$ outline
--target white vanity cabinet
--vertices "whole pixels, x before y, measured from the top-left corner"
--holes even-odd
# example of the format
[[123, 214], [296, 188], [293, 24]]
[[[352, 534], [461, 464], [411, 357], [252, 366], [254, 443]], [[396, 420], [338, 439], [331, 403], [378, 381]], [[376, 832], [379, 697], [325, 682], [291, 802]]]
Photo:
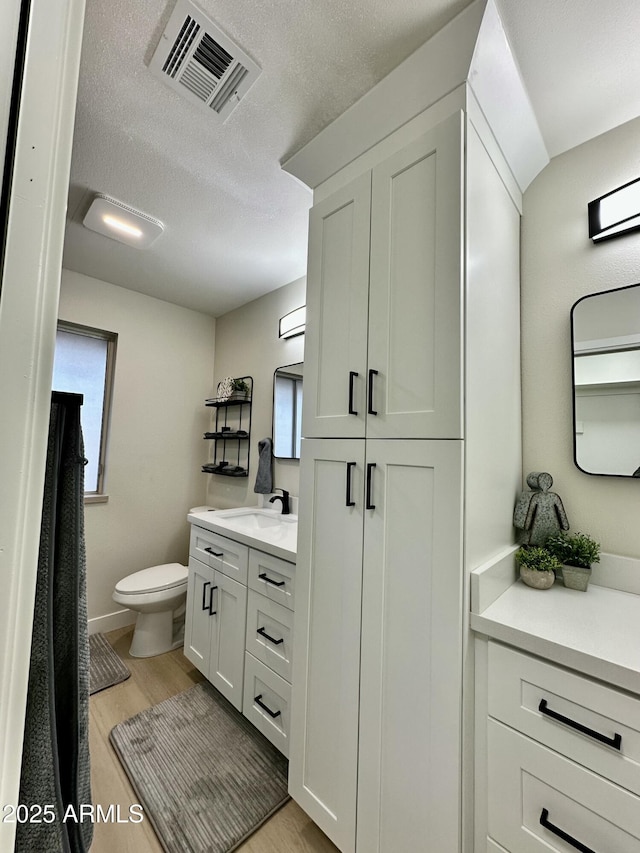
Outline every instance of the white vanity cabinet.
[[229, 701], [239, 710], [285, 755], [289, 753], [294, 611], [295, 603], [295, 563], [262, 551], [231, 538], [192, 523], [190, 538], [189, 576], [187, 593], [184, 654]]
[[242, 710], [242, 702], [247, 592], [246, 586], [249, 550], [246, 546], [201, 528], [191, 525], [189, 571], [186, 607], [184, 654], [238, 710]]
[[[314, 206], [310, 213], [303, 431], [304, 437], [461, 438], [461, 343], [460, 330], [462, 209], [460, 204], [463, 161], [462, 113], [456, 113]], [[313, 370], [307, 369], [308, 353], [313, 353]]]
[[489, 640], [487, 658], [488, 679], [486, 732], [487, 814], [487, 851], [503, 850], [513, 853], [580, 850], [589, 853], [637, 853], [640, 849], [640, 696], [630, 694], [548, 662]]
[[291, 716], [291, 695], [294, 609], [295, 603], [295, 564], [252, 549], [249, 556], [249, 586], [247, 612], [243, 714], [282, 752], [288, 757], [289, 751]]

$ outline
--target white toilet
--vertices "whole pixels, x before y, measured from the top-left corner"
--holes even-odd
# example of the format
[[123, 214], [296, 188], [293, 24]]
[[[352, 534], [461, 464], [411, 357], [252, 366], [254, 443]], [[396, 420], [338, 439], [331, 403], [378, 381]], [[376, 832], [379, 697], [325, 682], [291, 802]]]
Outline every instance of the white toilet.
[[188, 573], [187, 567], [177, 563], [170, 563], [143, 569], [125, 577], [117, 583], [112, 597], [117, 603], [138, 613], [135, 629], [129, 653], [134, 657], [148, 657], [160, 654], [182, 646], [184, 637], [184, 618]]

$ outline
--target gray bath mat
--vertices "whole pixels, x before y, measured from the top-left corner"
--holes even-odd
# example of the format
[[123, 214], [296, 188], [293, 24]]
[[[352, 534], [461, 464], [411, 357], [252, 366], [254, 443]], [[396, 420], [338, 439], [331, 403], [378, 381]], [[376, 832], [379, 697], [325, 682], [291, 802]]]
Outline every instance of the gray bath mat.
[[89, 636], [90, 658], [90, 695], [119, 683], [129, 678], [130, 672], [103, 634], [97, 633]]
[[166, 853], [228, 853], [236, 848], [272, 814], [288, 800], [287, 787], [288, 763], [284, 756], [208, 683], [201, 683], [115, 726], [109, 738]]

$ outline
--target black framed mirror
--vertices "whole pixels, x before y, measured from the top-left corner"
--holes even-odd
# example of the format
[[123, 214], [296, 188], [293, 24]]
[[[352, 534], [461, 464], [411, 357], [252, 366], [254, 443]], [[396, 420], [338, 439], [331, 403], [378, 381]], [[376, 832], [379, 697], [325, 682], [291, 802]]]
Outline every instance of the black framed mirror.
[[574, 458], [576, 466], [584, 473], [603, 476], [640, 477], [640, 283], [586, 296], [576, 302], [571, 310], [573, 397]]
[[273, 457], [279, 459], [300, 459], [302, 411], [303, 373], [304, 366], [302, 362], [277, 368], [274, 373], [273, 394]]

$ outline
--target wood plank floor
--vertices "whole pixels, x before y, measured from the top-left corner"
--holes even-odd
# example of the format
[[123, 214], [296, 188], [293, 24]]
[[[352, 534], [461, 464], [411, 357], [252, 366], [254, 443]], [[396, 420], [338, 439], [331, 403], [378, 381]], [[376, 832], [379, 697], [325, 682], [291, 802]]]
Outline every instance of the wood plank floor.
[[[128, 653], [133, 628], [123, 628], [107, 634], [107, 638], [131, 671], [131, 678], [92, 696], [90, 700], [90, 740], [92, 771], [93, 803], [102, 805], [105, 811], [111, 804], [120, 806], [120, 819], [125, 820], [136, 797], [107, 737], [114, 725], [202, 681], [203, 677], [179, 650], [149, 659], [132, 658]], [[292, 800], [271, 818], [238, 849], [238, 853], [338, 853], [337, 849], [297, 805]], [[148, 820], [138, 823], [95, 823], [91, 853], [164, 853]]]

